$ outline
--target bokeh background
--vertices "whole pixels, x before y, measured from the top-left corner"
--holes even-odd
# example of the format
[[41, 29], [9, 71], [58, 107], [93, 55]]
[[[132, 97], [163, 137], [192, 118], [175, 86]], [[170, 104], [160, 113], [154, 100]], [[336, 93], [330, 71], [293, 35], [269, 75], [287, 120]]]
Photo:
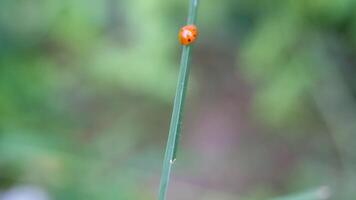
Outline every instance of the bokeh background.
[[[187, 0], [0, 0], [0, 200], [128, 200], [137, 199], [154, 200], [157, 196], [160, 175], [178, 72], [181, 47], [178, 43], [177, 32], [185, 23], [189, 4]], [[168, 200], [237, 200], [260, 200], [273, 198], [306, 200], [321, 199], [356, 200], [356, 177], [355, 173], [356, 149], [356, 78], [356, 0], [233, 0], [209, 1], [201, 0], [198, 18], [200, 37], [194, 46], [191, 75], [180, 146], [169, 189]]]

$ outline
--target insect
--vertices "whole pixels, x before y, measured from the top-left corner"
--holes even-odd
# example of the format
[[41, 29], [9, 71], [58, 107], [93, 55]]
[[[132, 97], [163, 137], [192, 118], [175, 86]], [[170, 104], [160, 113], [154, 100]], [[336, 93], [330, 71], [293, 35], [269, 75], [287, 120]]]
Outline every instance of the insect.
[[189, 45], [194, 42], [197, 38], [198, 34], [198, 30], [196, 26], [194, 25], [187, 25], [183, 27], [182, 27], [179, 32], [179, 40], [182, 45]]

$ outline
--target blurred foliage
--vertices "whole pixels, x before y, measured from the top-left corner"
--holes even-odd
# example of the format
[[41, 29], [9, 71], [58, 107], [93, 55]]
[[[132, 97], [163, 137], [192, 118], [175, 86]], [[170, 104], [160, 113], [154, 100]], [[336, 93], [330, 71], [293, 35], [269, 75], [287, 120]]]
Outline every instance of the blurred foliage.
[[[48, 191], [52, 199], [155, 199], [158, 186], [159, 172], [167, 133], [171, 107], [177, 76], [179, 56], [179, 45], [177, 41], [177, 30], [184, 24], [187, 11], [188, 1], [138, 0], [133, 1], [125, 0], [1, 0], [0, 5], [0, 185], [2, 192], [17, 185], [28, 184], [38, 185]], [[292, 192], [303, 191], [327, 184], [335, 187], [342, 195], [337, 199], [351, 199], [355, 196], [352, 190], [355, 183], [353, 169], [355, 161], [353, 139], [355, 114], [353, 108], [356, 86], [354, 76], [356, 37], [356, 0], [262, 0], [225, 0], [221, 1], [201, 1], [198, 20], [200, 35], [193, 58], [194, 67], [187, 113], [194, 116], [215, 100], [220, 108], [227, 105], [219, 104], [219, 98], [210, 86], [220, 84], [217, 71], [227, 80], [230, 74], [229, 67], [234, 64], [234, 77], [240, 77], [249, 87], [247, 93], [234, 81], [222, 86], [239, 92], [240, 96], [251, 96], [249, 114], [244, 117], [271, 140], [282, 139], [276, 144], [285, 143], [298, 155], [290, 173], [279, 175], [283, 183], [268, 179], [269, 187], [261, 183], [251, 186], [239, 195], [251, 199], [263, 199]], [[202, 199], [234, 199], [236, 186], [227, 186], [220, 182], [222, 190], [216, 193], [209, 190], [199, 190], [204, 184], [197, 187], [187, 187], [203, 195]], [[272, 161], [276, 153], [268, 150], [267, 157], [250, 162], [257, 166], [240, 166], [244, 169], [268, 166], [265, 162]], [[346, 97], [334, 98], [339, 85], [344, 85]], [[259, 149], [253, 152], [264, 152], [264, 142], [254, 146], [246, 139], [247, 146]], [[234, 55], [232, 63], [226, 59], [218, 52], [229, 52]], [[189, 165], [197, 166], [193, 159], [184, 164], [189, 175]], [[190, 160], [183, 155], [195, 154], [191, 148], [182, 154], [183, 159]], [[252, 150], [235, 151], [249, 157]], [[229, 164], [227, 159], [220, 162], [223, 168]], [[210, 91], [210, 96], [202, 95], [203, 91]], [[178, 196], [182, 193], [177, 193], [176, 199], [190, 199]], [[245, 171], [247, 177], [254, 174], [249, 171]], [[240, 105], [237, 101], [230, 110]], [[343, 177], [349, 177], [348, 182], [344, 183]], [[220, 129], [219, 133], [223, 138], [224, 132]], [[236, 140], [234, 145], [238, 146], [241, 142]], [[193, 181], [188, 176], [182, 179]], [[198, 171], [205, 165], [193, 169]], [[232, 175], [224, 174], [223, 179]], [[272, 132], [284, 134], [268, 134]]]

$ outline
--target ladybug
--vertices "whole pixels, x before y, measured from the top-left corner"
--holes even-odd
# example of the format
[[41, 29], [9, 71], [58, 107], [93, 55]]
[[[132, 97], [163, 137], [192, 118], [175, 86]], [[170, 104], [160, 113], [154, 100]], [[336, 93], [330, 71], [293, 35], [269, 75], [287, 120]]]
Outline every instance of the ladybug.
[[197, 38], [198, 34], [198, 30], [196, 26], [194, 25], [187, 25], [183, 27], [182, 27], [179, 32], [179, 40], [181, 44], [186, 46], [189, 45], [194, 42]]

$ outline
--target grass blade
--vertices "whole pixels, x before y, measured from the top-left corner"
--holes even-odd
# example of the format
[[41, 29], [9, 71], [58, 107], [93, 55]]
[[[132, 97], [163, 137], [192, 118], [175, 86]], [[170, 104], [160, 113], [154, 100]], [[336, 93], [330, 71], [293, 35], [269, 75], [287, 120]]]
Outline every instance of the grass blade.
[[[189, 79], [191, 50], [192, 46], [188, 45], [189, 46], [183, 46], [182, 51], [178, 81], [174, 103], [169, 132], [165, 154], [164, 158], [159, 191], [159, 200], [165, 200], [172, 166], [176, 158], [177, 148], [181, 131], [182, 117], [184, 106], [185, 99], [188, 80]], [[191, 0], [190, 5], [188, 17], [187, 24], [195, 24], [196, 20], [198, 4], [198, 0]]]

